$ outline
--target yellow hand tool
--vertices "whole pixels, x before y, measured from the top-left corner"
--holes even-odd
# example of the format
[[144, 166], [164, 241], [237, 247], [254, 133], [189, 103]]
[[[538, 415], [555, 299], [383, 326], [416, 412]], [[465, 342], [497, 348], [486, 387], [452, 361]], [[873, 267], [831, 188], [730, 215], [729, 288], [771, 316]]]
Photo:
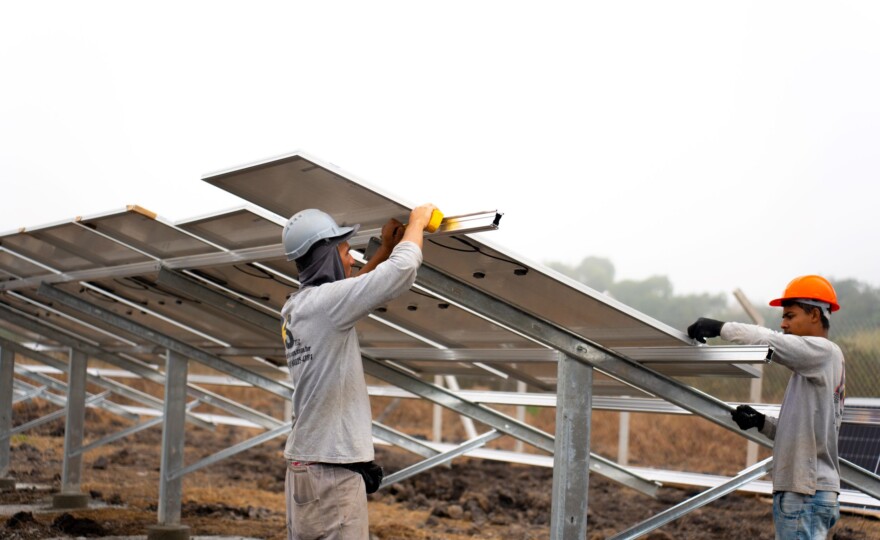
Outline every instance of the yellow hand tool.
[[[425, 232], [430, 233], [436, 232], [439, 228], [443, 220], [444, 215], [440, 210], [434, 209], [428, 224], [425, 228]], [[365, 257], [367, 260], [371, 259], [373, 255], [381, 244], [381, 240], [376, 237], [371, 237], [365, 250]], [[403, 228], [406, 228], [407, 224], [403, 224]]]
[[434, 209], [428, 224], [425, 229], [426, 232], [431, 233], [436, 232], [440, 225], [444, 217], [443, 213], [437, 209]]

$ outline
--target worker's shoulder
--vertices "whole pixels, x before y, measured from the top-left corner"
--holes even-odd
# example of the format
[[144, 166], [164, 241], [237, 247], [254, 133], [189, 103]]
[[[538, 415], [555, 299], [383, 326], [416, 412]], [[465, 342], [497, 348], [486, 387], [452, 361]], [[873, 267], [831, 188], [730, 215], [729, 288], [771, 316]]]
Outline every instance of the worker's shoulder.
[[316, 311], [321, 311], [327, 303], [333, 302], [337, 295], [334, 286], [346, 280], [342, 280], [332, 283], [328, 283], [315, 287], [307, 287], [293, 293], [288, 297], [281, 311], [282, 317], [286, 318], [292, 315], [301, 315]]
[[808, 338], [814, 341], [820, 346], [828, 349], [835, 353], [839, 354], [843, 357], [843, 353], [841, 347], [837, 343], [826, 337], [812, 337], [812, 336]]
[[801, 339], [805, 340], [818, 346], [829, 348], [834, 348], [839, 349], [840, 347], [833, 341], [827, 337], [821, 336], [801, 336]]
[[806, 344], [806, 346], [798, 348], [799, 352], [809, 356], [833, 359], [843, 363], [844, 357], [841, 347], [837, 344], [826, 337], [818, 336], [793, 336], [799, 341]]

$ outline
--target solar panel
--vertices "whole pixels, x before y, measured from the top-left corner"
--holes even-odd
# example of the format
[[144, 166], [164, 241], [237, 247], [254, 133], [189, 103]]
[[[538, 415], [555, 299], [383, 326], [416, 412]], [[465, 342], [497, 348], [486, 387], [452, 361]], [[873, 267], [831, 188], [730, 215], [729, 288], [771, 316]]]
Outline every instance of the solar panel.
[[[34, 316], [52, 317], [61, 330], [80, 331], [100, 345], [120, 349], [146, 350], [144, 342], [122, 330], [98, 331], [102, 324], [82, 314], [65, 318], [63, 308], [54, 308], [36, 294], [36, 286], [45, 281], [178, 340], [213, 351], [250, 368], [261, 369], [284, 365], [277, 330], [277, 317], [288, 295], [297, 289], [296, 265], [286, 261], [279, 244], [284, 217], [309, 206], [326, 209], [342, 223], [360, 222], [367, 233], [377, 232], [389, 217], [406, 220], [409, 207], [369, 185], [316, 160], [298, 154], [210, 176], [206, 180], [266, 207], [262, 209], [241, 208], [186, 220], [174, 226], [138, 206], [0, 236], [0, 271], [9, 277], [0, 282], [0, 289], [10, 291], [8, 303]], [[708, 356], [708, 349], [686, 346], [689, 341], [682, 333], [548, 269], [465, 234], [428, 237], [424, 248], [426, 264], [508, 300], [525, 311], [611, 348], [648, 348], [661, 356], [638, 358], [662, 373], [685, 376], [700, 375], [754, 376], [757, 372], [746, 363], [763, 361], [763, 357], [732, 356], [720, 362]], [[362, 346], [377, 349], [473, 349], [510, 351], [510, 355], [489, 363], [476, 361], [447, 362], [423, 357], [395, 360], [417, 373], [512, 377], [552, 390], [556, 369], [555, 362], [516, 361], [516, 351], [546, 351], [545, 347], [416, 287], [379, 308], [356, 327]], [[251, 325], [229, 310], [241, 303], [259, 314]], [[201, 289], [220, 295], [220, 300], [206, 300]], [[184, 280], [183, 289], [167, 280]], [[153, 358], [149, 353], [134, 352], [144, 359]]]
[[[510, 302], [526, 311], [608, 347], [644, 347], [681, 346], [691, 342], [683, 333], [536, 263], [530, 262], [503, 249], [466, 234], [427, 239], [424, 250], [426, 264]], [[363, 229], [378, 230], [389, 217], [405, 221], [410, 207], [380, 190], [333, 166], [299, 152], [268, 161], [208, 175], [203, 179], [277, 215], [279, 222], [305, 208], [317, 207], [329, 213], [342, 224], [361, 223]], [[389, 305], [383, 316], [406, 325], [451, 347], [491, 348], [496, 347], [522, 348], [535, 346], [492, 325], [488, 330], [474, 325], [475, 321], [453, 320], [449, 315], [460, 316], [458, 310], [447, 310], [443, 302], [408, 294]], [[754, 376], [747, 366], [732, 364], [706, 364], [694, 360], [672, 365], [658, 366], [659, 370], [673, 370], [678, 375], [720, 374]]]
[[839, 438], [839, 456], [875, 474], [880, 473], [880, 425], [872, 424], [842, 423]]

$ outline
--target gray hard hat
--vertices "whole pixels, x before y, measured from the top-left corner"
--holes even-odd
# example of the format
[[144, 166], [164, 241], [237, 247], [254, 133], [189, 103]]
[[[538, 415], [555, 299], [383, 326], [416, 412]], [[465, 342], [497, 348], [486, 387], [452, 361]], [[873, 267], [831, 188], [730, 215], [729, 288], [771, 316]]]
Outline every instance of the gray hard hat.
[[289, 219], [282, 232], [282, 242], [288, 261], [297, 259], [306, 254], [313, 245], [319, 241], [327, 239], [334, 239], [341, 243], [355, 234], [359, 228], [359, 224], [352, 226], [338, 226], [333, 218], [323, 211], [316, 209], [306, 209], [295, 214]]

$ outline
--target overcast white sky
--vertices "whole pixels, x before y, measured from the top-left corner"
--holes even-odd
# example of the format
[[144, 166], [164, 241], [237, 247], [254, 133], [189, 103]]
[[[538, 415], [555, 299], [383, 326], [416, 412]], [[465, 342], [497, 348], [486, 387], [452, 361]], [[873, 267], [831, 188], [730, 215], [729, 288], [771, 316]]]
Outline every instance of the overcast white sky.
[[496, 208], [505, 213], [501, 230], [486, 238], [532, 260], [576, 263], [589, 254], [611, 258], [621, 279], [667, 274], [678, 292], [727, 292], [741, 286], [756, 304], [776, 296], [793, 276], [808, 273], [857, 278], [880, 286], [877, 215], [880, 162], [880, 2], [456, 2], [113, 2], [9, 2], [0, 9], [0, 175], [3, 199], [0, 232], [139, 204], [173, 221], [241, 205], [241, 201], [200, 181], [203, 174], [299, 149], [415, 203], [432, 200], [449, 215]]

